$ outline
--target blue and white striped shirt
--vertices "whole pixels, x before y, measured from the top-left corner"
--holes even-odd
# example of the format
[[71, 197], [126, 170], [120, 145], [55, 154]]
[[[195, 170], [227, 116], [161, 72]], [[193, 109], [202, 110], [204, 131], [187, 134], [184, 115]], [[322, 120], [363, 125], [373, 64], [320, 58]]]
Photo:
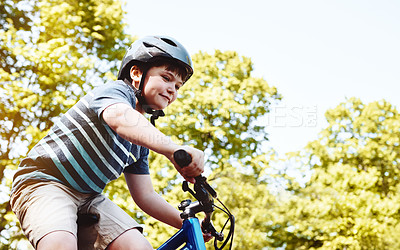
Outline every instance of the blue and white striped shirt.
[[63, 183], [82, 193], [101, 193], [107, 183], [119, 177], [123, 171], [136, 174], [149, 174], [148, 161], [149, 149], [134, 144], [122, 138], [107, 125], [102, 119], [102, 112], [112, 104], [125, 103], [135, 108], [136, 100], [132, 89], [122, 81], [108, 83], [95, 89], [84, 97], [61, 117], [54, 125], [49, 132], [29, 153], [27, 157], [21, 163], [14, 177], [13, 189], [28, 181], [35, 180], [55, 180]]

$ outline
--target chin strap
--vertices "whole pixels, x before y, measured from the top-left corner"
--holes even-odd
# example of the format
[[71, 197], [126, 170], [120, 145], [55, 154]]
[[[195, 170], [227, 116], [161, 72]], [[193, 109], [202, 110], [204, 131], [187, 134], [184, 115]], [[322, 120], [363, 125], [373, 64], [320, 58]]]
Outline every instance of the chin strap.
[[124, 81], [128, 86], [132, 88], [135, 94], [135, 96], [138, 100], [139, 103], [145, 112], [152, 115], [151, 116], [150, 121], [153, 126], [155, 126], [155, 120], [156, 120], [160, 117], [166, 116], [164, 115], [166, 114], [162, 111], [164, 110], [153, 110], [147, 103], [145, 99], [142, 94], [142, 90], [144, 85], [144, 82], [146, 71], [144, 71], [141, 79], [139, 90], [132, 86], [132, 84], [126, 79], [124, 79]]
[[163, 110], [155, 110], [152, 114], [152, 115], [150, 119], [151, 124], [154, 126], [155, 126], [155, 119], [156, 121], [159, 117], [163, 117], [165, 116], [165, 112], [164, 114]]

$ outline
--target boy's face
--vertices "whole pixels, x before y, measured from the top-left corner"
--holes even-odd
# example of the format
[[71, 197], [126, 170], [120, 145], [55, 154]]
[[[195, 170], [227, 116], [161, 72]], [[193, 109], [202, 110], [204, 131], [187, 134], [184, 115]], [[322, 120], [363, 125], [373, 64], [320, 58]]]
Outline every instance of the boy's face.
[[144, 90], [143, 94], [148, 104], [155, 110], [161, 110], [165, 108], [169, 105], [176, 100], [178, 94], [178, 90], [183, 84], [181, 77], [177, 74], [173, 72], [166, 69], [166, 66], [161, 66], [159, 67], [153, 67], [148, 70], [145, 81], [144, 86]]

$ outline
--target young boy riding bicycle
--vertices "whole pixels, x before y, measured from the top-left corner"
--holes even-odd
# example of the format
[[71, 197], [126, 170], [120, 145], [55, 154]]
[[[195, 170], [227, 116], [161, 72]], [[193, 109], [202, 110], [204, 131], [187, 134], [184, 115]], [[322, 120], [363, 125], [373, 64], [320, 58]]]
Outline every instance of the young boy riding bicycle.
[[[154, 36], [140, 39], [133, 43], [124, 56], [117, 80], [98, 87], [84, 97], [57, 121], [49, 132], [29, 153], [21, 163], [14, 177], [10, 203], [21, 224], [22, 229], [33, 246], [38, 249], [75, 249], [90, 236], [78, 235], [78, 215], [93, 215], [96, 221], [93, 227], [95, 233], [93, 249], [153, 249], [142, 233], [143, 227], [101, 193], [108, 182], [117, 178], [124, 173], [127, 185], [136, 204], [149, 215], [176, 228], [180, 228], [182, 224], [179, 211], [170, 205], [154, 191], [150, 178], [148, 160], [149, 149], [165, 156], [172, 162], [179, 173], [187, 180], [193, 182], [195, 176], [202, 174], [204, 167], [204, 153], [194, 148], [180, 146], [176, 144], [154, 127], [154, 120], [163, 115], [162, 110], [176, 100], [178, 90], [193, 74], [192, 64], [189, 54], [181, 44], [169, 37]], [[187, 167], [181, 168], [174, 162], [173, 153], [182, 147], [192, 156], [192, 163]], [[144, 113], [152, 114], [152, 124], [144, 117]]]

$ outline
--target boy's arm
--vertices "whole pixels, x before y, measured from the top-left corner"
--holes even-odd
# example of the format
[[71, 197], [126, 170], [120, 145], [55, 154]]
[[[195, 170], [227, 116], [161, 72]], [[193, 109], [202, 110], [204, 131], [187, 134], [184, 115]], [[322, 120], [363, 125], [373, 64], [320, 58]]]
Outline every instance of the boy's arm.
[[[118, 134], [125, 139], [137, 145], [143, 146], [165, 156], [170, 160], [181, 175], [190, 182], [194, 182], [194, 178], [202, 173], [204, 168], [204, 155], [202, 151], [189, 147], [182, 147], [175, 144], [172, 140], [157, 129], [140, 113], [127, 104], [123, 103], [118, 103], [110, 106], [105, 109], [102, 114], [103, 120]], [[192, 157], [192, 162], [188, 167], [180, 168], [175, 162], [173, 158], [173, 153], [180, 148], [185, 149]]]
[[182, 220], [180, 217], [180, 212], [168, 203], [159, 195], [154, 191], [150, 176], [148, 175], [139, 175], [135, 174], [125, 173], [124, 175], [129, 189], [132, 197], [137, 205], [146, 213], [151, 216], [169, 225], [179, 229], [182, 225]]

